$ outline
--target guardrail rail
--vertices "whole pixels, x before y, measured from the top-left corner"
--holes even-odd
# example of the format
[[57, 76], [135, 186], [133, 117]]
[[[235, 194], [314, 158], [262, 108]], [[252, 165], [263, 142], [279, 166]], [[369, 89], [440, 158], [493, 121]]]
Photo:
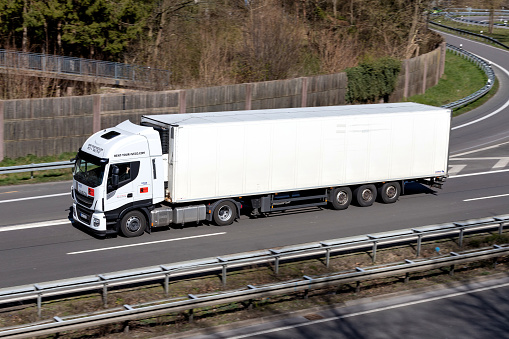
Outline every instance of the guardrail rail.
[[299, 258], [303, 260], [319, 256], [325, 256], [325, 266], [329, 267], [331, 253], [350, 251], [362, 251], [371, 250], [373, 264], [377, 258], [377, 251], [380, 246], [389, 247], [393, 245], [399, 246], [403, 243], [416, 243], [416, 258], [420, 258], [422, 241], [427, 238], [438, 237], [458, 237], [458, 245], [462, 247], [465, 233], [496, 231], [501, 235], [504, 228], [509, 225], [509, 214], [487, 218], [477, 219], [411, 228], [380, 233], [310, 243], [252, 252], [241, 253], [148, 267], [130, 270], [75, 278], [0, 289], [0, 304], [12, 303], [17, 301], [36, 300], [39, 317], [41, 313], [43, 297], [52, 297], [66, 295], [72, 293], [102, 290], [104, 306], [107, 307], [108, 287], [124, 286], [135, 283], [152, 282], [159, 280], [164, 280], [164, 288], [167, 296], [169, 292], [169, 280], [192, 275], [220, 272], [223, 284], [226, 285], [228, 269], [253, 267], [253, 265], [273, 263], [275, 273], [278, 274], [280, 262], [286, 259], [295, 259]]
[[255, 300], [271, 296], [300, 293], [304, 292], [306, 296], [310, 290], [342, 284], [356, 283], [358, 289], [361, 282], [386, 277], [404, 275], [406, 283], [411, 273], [441, 268], [446, 266], [450, 267], [450, 272], [454, 272], [455, 265], [464, 264], [469, 262], [501, 257], [509, 254], [509, 245], [496, 245], [491, 248], [485, 248], [477, 251], [455, 252], [435, 258], [427, 259], [407, 260], [395, 263], [354, 269], [327, 275], [313, 276], [304, 276], [300, 279], [258, 286], [250, 285], [240, 289], [197, 295], [190, 294], [186, 297], [163, 300], [134, 305], [125, 305], [121, 307], [97, 312], [60, 317], [55, 317], [43, 321], [0, 329], [0, 337], [15, 337], [20, 338], [51, 334], [69, 330], [76, 330], [89, 327], [140, 319], [149, 318], [164, 314], [189, 311], [189, 317], [192, 322], [194, 309], [238, 302], [248, 302], [248, 306]]

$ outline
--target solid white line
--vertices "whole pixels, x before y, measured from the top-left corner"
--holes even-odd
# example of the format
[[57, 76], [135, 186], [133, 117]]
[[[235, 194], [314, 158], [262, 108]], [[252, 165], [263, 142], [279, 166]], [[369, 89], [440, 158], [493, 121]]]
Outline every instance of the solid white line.
[[369, 314], [415, 305], [446, 299], [455, 297], [499, 288], [509, 286], [509, 282], [489, 287], [479, 288], [474, 290], [454, 293], [442, 296], [433, 297], [426, 299], [398, 304], [365, 311], [358, 312], [345, 315], [338, 316], [317, 320], [295, 325], [284, 326], [277, 328], [265, 330], [243, 335], [228, 337], [230, 339], [237, 339], [246, 338], [254, 336], [277, 332], [312, 325], [338, 320]]
[[49, 198], [54, 197], [68, 195], [70, 198], [70, 192], [66, 192], [68, 193], [61, 193], [48, 195], [40, 196], [29, 197], [21, 198], [6, 200], [0, 200], [0, 204], [3, 203], [13, 202], [29, 200], [38, 199]]
[[59, 220], [49, 221], [34, 223], [22, 225], [17, 225], [4, 227], [0, 227], [0, 232], [19, 230], [27, 229], [44, 227], [60, 225], [70, 223], [70, 219], [61, 219]]
[[[464, 124], [451, 128], [451, 130], [462, 128], [481, 121], [491, 117], [497, 114], [509, 106], [509, 101], [507, 101], [503, 106], [491, 113], [478, 119], [472, 121]], [[497, 67], [502, 71], [507, 74], [508, 78], [509, 76], [509, 71], [497, 64], [491, 61], [484, 57], [480, 56], [477, 56], [489, 62], [493, 65]], [[483, 45], [485, 47], [487, 47], [496, 48], [491, 46], [473, 41], [474, 40], [464, 39], [467, 40], [467, 41]], [[452, 36], [458, 38], [458, 36], [448, 33], [440, 32], [440, 33]], [[505, 51], [497, 48], [496, 50], [505, 52]]]
[[467, 199], [463, 200], [464, 202], [480, 200], [490, 199], [494, 198], [503, 197], [509, 196], [509, 194], [502, 194], [500, 195], [490, 196], [475, 198]]
[[142, 243], [133, 244], [117, 246], [102, 248], [87, 250], [72, 252], [66, 253], [69, 255], [87, 253], [103, 251], [112, 250], [116, 249], [132, 247], [149, 245], [161, 243], [177, 241], [184, 240], [199, 238], [226, 234], [226, 232], [221, 232], [217, 233], [207, 234], [202, 235], [192, 236], [179, 238], [162, 240]]
[[490, 174], [494, 174], [506, 172], [509, 172], [509, 169], [504, 169], [506, 170], [500, 170], [484, 172], [474, 173], [457, 175], [453, 175], [448, 177], [449, 179], [456, 178], [466, 177], [483, 175]]

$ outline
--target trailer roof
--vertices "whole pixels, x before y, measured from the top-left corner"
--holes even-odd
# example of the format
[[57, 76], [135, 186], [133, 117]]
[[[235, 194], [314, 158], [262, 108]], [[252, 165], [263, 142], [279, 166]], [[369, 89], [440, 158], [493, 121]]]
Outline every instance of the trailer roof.
[[449, 110], [443, 108], [414, 103], [408, 102], [402, 103], [377, 104], [355, 105], [329, 106], [294, 108], [255, 110], [231, 111], [175, 114], [153, 115], [142, 116], [144, 118], [154, 120], [170, 125], [176, 125], [180, 126], [216, 123], [229, 123], [245, 121], [281, 120], [292, 119], [301, 119], [321, 117], [358, 115], [385, 114], [402, 114], [416, 112], [423, 112], [440, 111], [449, 112]]

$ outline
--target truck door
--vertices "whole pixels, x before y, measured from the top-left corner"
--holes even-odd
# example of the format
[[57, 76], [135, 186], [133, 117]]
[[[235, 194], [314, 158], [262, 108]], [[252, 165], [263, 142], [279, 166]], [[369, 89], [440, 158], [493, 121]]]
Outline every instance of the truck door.
[[[138, 160], [133, 162], [128, 162], [113, 164], [111, 163], [108, 176], [107, 191], [105, 205], [105, 211], [111, 211], [132, 204], [134, 200], [134, 191], [133, 182], [136, 178], [138, 176], [140, 163]], [[117, 187], [113, 187], [112, 182], [112, 172], [115, 165], [118, 170], [118, 176], [119, 178]]]

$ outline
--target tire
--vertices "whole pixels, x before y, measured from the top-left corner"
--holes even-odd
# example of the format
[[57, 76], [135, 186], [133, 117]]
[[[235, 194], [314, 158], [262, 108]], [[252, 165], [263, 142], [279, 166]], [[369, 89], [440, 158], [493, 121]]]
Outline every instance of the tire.
[[331, 192], [330, 197], [330, 201], [333, 209], [338, 210], [343, 210], [348, 208], [352, 200], [352, 192], [350, 188], [348, 187], [335, 187]]
[[368, 185], [362, 185], [358, 187], [354, 190], [353, 195], [358, 206], [364, 207], [371, 206], [374, 202], [376, 199], [377, 195], [377, 191], [375, 185], [371, 184], [366, 184]]
[[234, 203], [230, 201], [221, 201], [215, 208], [213, 214], [213, 220], [216, 225], [220, 226], [224, 226], [232, 224], [237, 217], [237, 211], [236, 207]]
[[139, 211], [134, 210], [129, 212], [122, 218], [120, 226], [121, 233], [126, 237], [135, 237], [139, 236], [143, 234], [146, 228], [147, 222], [145, 216]]
[[397, 201], [401, 193], [401, 185], [397, 182], [391, 182], [383, 184], [381, 187], [378, 188], [378, 194], [379, 198], [383, 203], [388, 204], [393, 203]]

